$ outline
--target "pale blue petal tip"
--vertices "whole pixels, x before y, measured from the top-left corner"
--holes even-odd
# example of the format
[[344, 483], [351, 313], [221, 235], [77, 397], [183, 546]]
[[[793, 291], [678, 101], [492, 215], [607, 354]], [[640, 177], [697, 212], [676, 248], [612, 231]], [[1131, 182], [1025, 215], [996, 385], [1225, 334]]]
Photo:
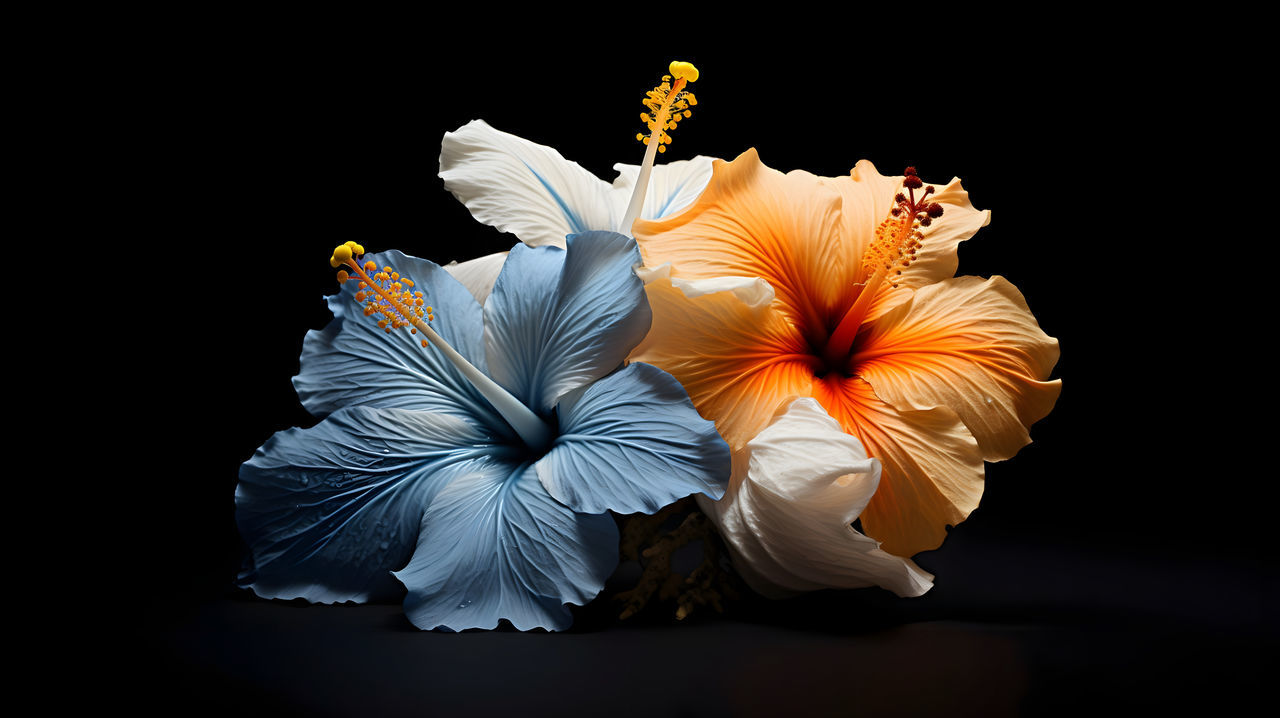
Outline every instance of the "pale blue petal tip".
[[488, 462], [457, 478], [439, 493], [423, 516], [417, 551], [407, 566], [394, 574], [407, 588], [405, 612], [418, 628], [459, 630], [496, 627], [503, 618], [519, 629], [565, 630], [573, 619], [565, 604], [585, 604], [599, 592], [617, 564], [618, 531], [611, 516], [579, 514], [549, 497], [530, 466]]

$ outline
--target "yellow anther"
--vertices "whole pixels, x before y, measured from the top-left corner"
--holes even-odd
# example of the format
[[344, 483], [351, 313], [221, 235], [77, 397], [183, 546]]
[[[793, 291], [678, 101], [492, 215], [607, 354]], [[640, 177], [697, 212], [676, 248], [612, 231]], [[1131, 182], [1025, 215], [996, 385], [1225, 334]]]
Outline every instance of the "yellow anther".
[[336, 256], [331, 256], [329, 262], [332, 268], [336, 268], [342, 265], [342, 261], [338, 260]]
[[[670, 65], [670, 75], [663, 75], [663, 80], [658, 86], [647, 92], [643, 103], [649, 112], [641, 113], [641, 120], [647, 127], [649, 134], [641, 133], [637, 134], [637, 140], [647, 145], [652, 137], [658, 137], [658, 151], [663, 151], [661, 145], [669, 144], [671, 140], [667, 132], [676, 128], [679, 119], [691, 117], [691, 112], [688, 108], [696, 103], [692, 95], [685, 90], [688, 83], [697, 80], [699, 72], [690, 62], [674, 61]], [[676, 78], [673, 84], [672, 76]]]
[[336, 275], [339, 283], [345, 283], [350, 277], [349, 273], [345, 270], [339, 270]]
[[332, 256], [341, 262], [344, 262], [352, 257], [353, 253], [352, 248], [345, 244], [335, 247]]
[[693, 82], [697, 80], [699, 75], [699, 71], [692, 63], [680, 61], [673, 61], [669, 67], [669, 73], [679, 79], [684, 79], [688, 82]]
[[371, 272], [376, 269], [376, 265], [372, 260], [365, 262], [364, 268], [366, 272]]

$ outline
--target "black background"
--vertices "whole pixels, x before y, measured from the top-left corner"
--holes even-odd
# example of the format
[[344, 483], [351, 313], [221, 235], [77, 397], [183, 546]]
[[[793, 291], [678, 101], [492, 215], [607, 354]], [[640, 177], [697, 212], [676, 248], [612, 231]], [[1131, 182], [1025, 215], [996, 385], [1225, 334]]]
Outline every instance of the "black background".
[[[1259, 487], [1270, 480], [1241, 461], [1256, 432], [1225, 404], [1259, 390], [1239, 378], [1249, 368], [1227, 330], [1199, 308], [1227, 285], [1189, 213], [1230, 199], [1232, 166], [1214, 153], [1209, 131], [1187, 119], [1175, 80], [1136, 71], [1153, 59], [1105, 27], [1076, 35], [900, 41], [870, 32], [811, 43], [792, 36], [786, 52], [758, 37], [579, 49], [471, 33], [464, 46], [275, 25], [269, 33], [234, 33], [191, 52], [178, 37], [137, 58], [140, 103], [119, 107], [131, 146], [118, 151], [142, 172], [139, 241], [157, 247], [190, 288], [157, 353], [154, 405], [167, 455], [137, 478], [121, 520], [134, 543], [124, 597], [145, 615], [128, 640], [141, 649], [113, 686], [122, 700], [167, 708], [350, 714], [520, 711], [537, 713], [766, 714], [797, 706], [825, 713], [1063, 713], [1098, 705], [1233, 706], [1260, 687], [1275, 639], [1273, 544]], [[1035, 441], [1011, 461], [988, 465], [983, 503], [940, 549], [916, 558], [938, 578], [930, 595], [903, 601], [881, 591], [825, 592], [785, 602], [744, 601], [723, 617], [702, 616], [677, 626], [660, 614], [618, 625], [602, 607], [587, 607], [571, 634], [419, 634], [394, 606], [327, 609], [261, 601], [231, 587], [243, 548], [235, 529], [233, 494], [238, 466], [276, 430], [315, 423], [299, 406], [290, 384], [304, 333], [328, 321], [322, 295], [337, 290], [327, 258], [334, 245], [353, 238], [371, 251], [395, 248], [442, 263], [506, 249], [515, 239], [475, 222], [436, 177], [440, 137], [474, 118], [555, 149], [610, 182], [614, 162], [639, 163], [640, 99], [676, 57], [699, 65], [698, 106], [663, 159], [734, 156], [752, 146], [772, 168], [837, 176], [865, 157], [887, 175], [913, 164], [928, 182], [960, 176], [976, 208], [992, 210], [992, 223], [960, 247], [960, 275], [1004, 275], [1021, 290], [1044, 330], [1061, 341], [1063, 393], [1053, 413], [1030, 430]]]

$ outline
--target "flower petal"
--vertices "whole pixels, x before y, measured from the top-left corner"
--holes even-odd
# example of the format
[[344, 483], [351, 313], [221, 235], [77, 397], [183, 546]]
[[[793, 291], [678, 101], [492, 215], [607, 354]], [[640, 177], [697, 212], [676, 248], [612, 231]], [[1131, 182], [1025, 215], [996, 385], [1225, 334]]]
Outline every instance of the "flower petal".
[[460, 263], [456, 261], [444, 266], [444, 269], [470, 291], [477, 301], [482, 306], [490, 293], [509, 252], [498, 252]]
[[550, 495], [579, 512], [653, 513], [680, 498], [700, 492], [717, 499], [723, 494], [730, 470], [729, 449], [712, 424], [698, 415], [684, 390], [672, 376], [649, 364], [633, 363], [607, 377], [565, 395], [558, 408], [560, 434], [554, 446], [536, 465], [538, 476]]
[[259, 595], [270, 598], [304, 598], [313, 602], [363, 601], [395, 594], [399, 590], [389, 571], [404, 566], [412, 554], [422, 512], [443, 484], [449, 469], [482, 452], [490, 437], [475, 425], [451, 415], [358, 406], [338, 410], [313, 428], [284, 430], [271, 437], [241, 469], [236, 494], [236, 517], [241, 534], [251, 550], [253, 567], [241, 579]]
[[442, 142], [439, 174], [448, 190], [467, 207], [478, 221], [511, 233], [530, 246], [551, 245], [565, 247], [565, 235], [593, 230], [614, 230], [621, 217], [612, 214], [609, 185], [575, 163], [565, 159], [555, 150], [497, 130], [480, 120], [474, 120], [456, 131], [445, 134]]
[[851, 526], [876, 491], [880, 475], [880, 462], [868, 458], [860, 443], [841, 428], [813, 398], [796, 400], [737, 455], [730, 493], [716, 504], [699, 498], [699, 502], [716, 523], [731, 552], [735, 566], [754, 590], [768, 597], [781, 598], [800, 591], [881, 586], [901, 596], [920, 596], [930, 588], [932, 577], [910, 561], [882, 551], [876, 541], [861, 534]]
[[[472, 417], [495, 428], [506, 426], [485, 400], [438, 350], [421, 347], [420, 338], [403, 330], [386, 333], [374, 320], [364, 316], [355, 298], [356, 282], [346, 282], [341, 291], [327, 300], [335, 319], [322, 330], [311, 330], [304, 339], [300, 373], [292, 380], [302, 404], [312, 415], [323, 416], [349, 405], [409, 408]], [[404, 276], [412, 278], [437, 315], [431, 326], [473, 364], [484, 370], [481, 307], [470, 293], [437, 264], [391, 251], [365, 256], [380, 266], [391, 265]]]
[[633, 268], [641, 261], [633, 239], [613, 232], [589, 232], [569, 237], [567, 251], [554, 247], [531, 247], [515, 245], [484, 309], [486, 351], [490, 376], [536, 412], [548, 415], [564, 393], [600, 378], [615, 370], [648, 332], [651, 316], [642, 285]]
[[[694, 202], [707, 185], [712, 175], [712, 164], [716, 159], [700, 155], [688, 160], [681, 160], [654, 165], [640, 215], [644, 219], [658, 219], [678, 213]], [[619, 163], [613, 166], [619, 174], [611, 187], [611, 201], [615, 215], [621, 219], [633, 193], [640, 166]]]
[[1001, 276], [985, 280], [969, 276], [950, 279], [918, 289], [913, 298], [864, 328], [854, 360], [858, 374], [867, 380], [881, 398], [900, 409], [922, 410], [941, 405], [954, 410], [977, 440], [986, 461], [1007, 460], [1031, 440], [1027, 428], [1050, 412], [1061, 390], [1061, 380], [1045, 381], [1059, 357], [1058, 341], [1043, 333], [1019, 291]]
[[721, 278], [689, 281], [670, 277], [667, 266], [641, 271], [654, 318], [652, 329], [630, 359], [654, 364], [679, 379], [702, 416], [715, 419], [718, 430], [735, 452], [764, 428], [779, 407], [797, 397], [810, 395], [815, 371], [807, 344], [773, 302], [773, 290], [766, 280], [755, 278]]
[[[921, 247], [911, 265], [895, 281], [902, 287], [915, 288], [953, 277], [958, 266], [957, 251], [958, 243], [971, 237], [990, 221], [990, 211], [974, 209], [958, 177], [930, 196], [929, 200], [942, 206], [945, 214], [920, 230], [924, 238]], [[839, 192], [842, 198], [843, 234], [851, 239], [850, 250], [858, 257], [863, 256], [874, 237], [875, 230], [893, 208], [895, 195], [905, 191], [902, 186], [903, 176], [882, 176], [870, 161], [863, 160], [858, 162], [847, 177], [822, 178], [824, 184]]]
[[845, 431], [857, 437], [869, 455], [882, 462], [880, 486], [861, 516], [864, 533], [880, 541], [884, 550], [899, 556], [911, 556], [920, 551], [936, 548], [945, 538], [947, 525], [959, 524], [978, 504], [982, 493], [984, 465], [977, 443], [956, 414], [945, 406], [921, 411], [899, 410], [878, 398], [867, 383], [858, 377], [843, 378], [830, 374], [813, 384], [813, 394]]
[[731, 162], [715, 161], [712, 179], [696, 202], [684, 212], [660, 221], [637, 220], [633, 227], [647, 267], [671, 262], [675, 278], [700, 279], [724, 276], [759, 277], [768, 281], [775, 291], [781, 308], [797, 326], [824, 329], [828, 318], [852, 303], [851, 262], [860, 261], [842, 231], [840, 194], [827, 186], [822, 179], [801, 170], [784, 174], [764, 166], [753, 148]]
[[610, 515], [578, 514], [553, 499], [541, 485], [532, 466], [480, 461], [439, 492], [423, 516], [417, 549], [408, 565], [394, 575], [409, 589], [404, 608], [411, 621], [422, 630], [443, 627], [455, 630], [496, 627], [500, 619], [507, 619], [521, 631], [537, 627], [561, 631], [571, 624], [571, 616], [564, 603], [585, 604], [600, 591], [618, 562], [618, 532]]

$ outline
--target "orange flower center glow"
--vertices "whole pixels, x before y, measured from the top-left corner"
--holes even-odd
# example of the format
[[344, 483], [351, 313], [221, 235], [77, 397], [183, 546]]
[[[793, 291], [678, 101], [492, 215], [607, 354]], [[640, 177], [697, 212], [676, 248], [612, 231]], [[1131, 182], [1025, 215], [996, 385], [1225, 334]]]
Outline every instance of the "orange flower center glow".
[[887, 281], [891, 288], [897, 288], [896, 278], [914, 261], [923, 240], [921, 228], [928, 226], [944, 212], [942, 206], [927, 199], [936, 190], [932, 185], [927, 186], [918, 201], [913, 191], [923, 185], [912, 166], [905, 170], [904, 184], [908, 194], [899, 193], [895, 198], [895, 206], [876, 229], [875, 238], [862, 256], [860, 270], [864, 281], [853, 304], [848, 308], [826, 340], [819, 353], [827, 373], [838, 372], [850, 377], [849, 365], [853, 359], [851, 355], [858, 329], [864, 321], [877, 294]]

